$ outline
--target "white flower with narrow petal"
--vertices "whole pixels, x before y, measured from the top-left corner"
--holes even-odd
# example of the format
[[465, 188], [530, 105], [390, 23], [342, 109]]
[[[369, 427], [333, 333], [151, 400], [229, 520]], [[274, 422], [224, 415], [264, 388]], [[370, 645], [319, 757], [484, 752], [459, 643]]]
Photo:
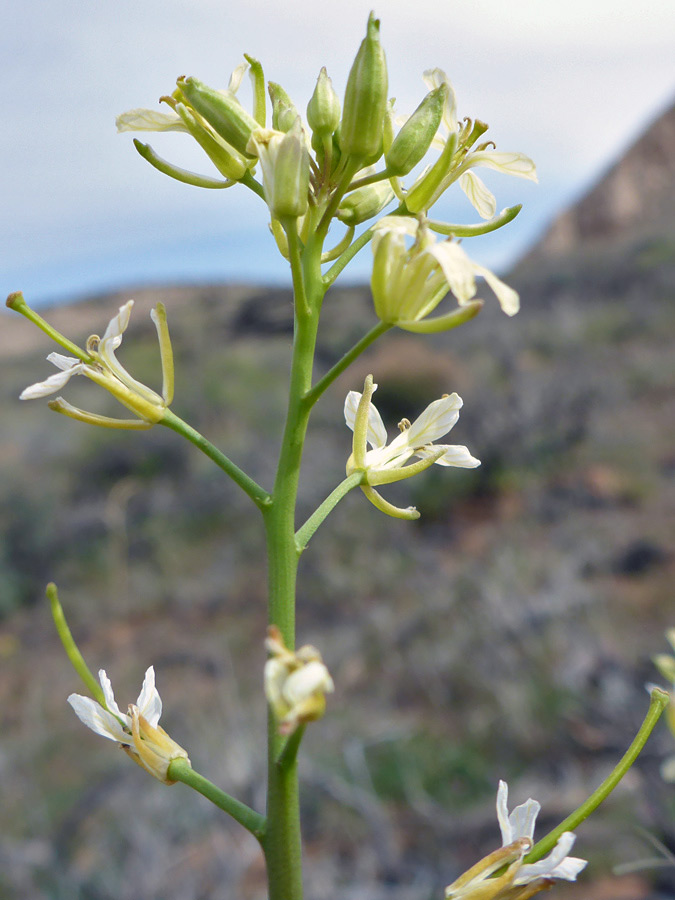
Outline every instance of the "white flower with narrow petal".
[[150, 666], [146, 671], [141, 691], [135, 704], [129, 705], [127, 714], [122, 713], [115, 699], [110, 681], [104, 669], [99, 670], [99, 678], [105, 702], [105, 707], [85, 695], [71, 694], [67, 699], [79, 719], [96, 733], [119, 744], [135, 762], [159, 780], [169, 784], [174, 783], [166, 777], [171, 760], [182, 758], [189, 762], [187, 752], [168, 736], [158, 723], [162, 710], [162, 703], [155, 685], [154, 667]]
[[[586, 860], [567, 856], [576, 839], [574, 833], [566, 832], [560, 836], [555, 847], [548, 856], [533, 863], [525, 863], [520, 866], [513, 882], [514, 885], [526, 885], [538, 879], [558, 879], [574, 881], [587, 864]], [[539, 803], [531, 798], [517, 807], [509, 814], [507, 805], [508, 797], [508, 787], [506, 782], [500, 780], [497, 797], [497, 814], [504, 847], [522, 838], [533, 840], [536, 819], [541, 807]]]
[[472, 170], [477, 167], [489, 168], [513, 176], [537, 181], [536, 167], [532, 160], [523, 153], [497, 151], [492, 141], [476, 143], [488, 129], [487, 125], [479, 120], [464, 119], [460, 124], [457, 117], [455, 92], [445, 73], [437, 68], [424, 72], [424, 81], [431, 90], [445, 83], [448, 90], [439, 132], [431, 144], [441, 150], [441, 156], [435, 165], [425, 170], [411, 187], [405, 200], [411, 212], [427, 211], [434, 204], [453, 182], [458, 181], [461, 188], [480, 216], [485, 219], [491, 219], [496, 214], [496, 200], [492, 192]]
[[[116, 126], [119, 133], [131, 131], [150, 132], [178, 131], [187, 133], [191, 133], [181, 116], [173, 111], [160, 112], [156, 110], [145, 108], [136, 108], [119, 114], [116, 118]], [[218, 92], [224, 94], [235, 95], [249, 66], [248, 62], [242, 62], [233, 71], [227, 88]], [[170, 96], [161, 100], [171, 101]]]
[[265, 664], [264, 675], [264, 686], [266, 698], [278, 722], [279, 733], [290, 734], [300, 725], [320, 718], [325, 712], [325, 694], [334, 692], [334, 684], [318, 650], [310, 645], [303, 646], [295, 653], [286, 647], [280, 632], [275, 626], [270, 626], [266, 643], [270, 657]]
[[[446, 434], [456, 424], [463, 401], [455, 392], [431, 403], [412, 424], [406, 418], [399, 423], [400, 433], [390, 442], [380, 414], [370, 400], [377, 387], [370, 375], [365, 381], [363, 394], [350, 390], [345, 402], [344, 412], [346, 423], [354, 433], [352, 453], [347, 463], [347, 475], [362, 471], [365, 476], [360, 488], [378, 509], [394, 517], [412, 519], [420, 515], [413, 507], [404, 509], [396, 507], [384, 500], [372, 486], [391, 483], [408, 478], [424, 470], [433, 464], [465, 468], [473, 468], [481, 464], [465, 446], [435, 444], [436, 440]], [[406, 465], [413, 456], [418, 457], [418, 461]]]
[[109, 323], [102, 338], [97, 335], [90, 336], [80, 358], [53, 352], [47, 358], [59, 371], [43, 381], [27, 387], [19, 397], [24, 400], [44, 397], [60, 391], [74, 375], [84, 375], [110, 392], [125, 406], [139, 416], [138, 420], [117, 419], [86, 412], [71, 405], [60, 397], [49, 403], [50, 408], [77, 420], [106, 427], [133, 429], [148, 428], [162, 420], [173, 397], [173, 360], [164, 307], [161, 303], [150, 314], [158, 332], [163, 377], [163, 387], [161, 395], [134, 379], [118, 361], [115, 354], [121, 343], [123, 335], [128, 325], [134, 301], [130, 300], [122, 306]]
[[[474, 299], [477, 291], [476, 276], [483, 277], [495, 294], [503, 311], [511, 317], [519, 311], [519, 295], [488, 269], [471, 260], [459, 243], [452, 239], [438, 241], [425, 221], [409, 216], [385, 216], [375, 226], [372, 243], [374, 261], [371, 285], [376, 312], [381, 320], [410, 331], [421, 332], [440, 331], [459, 323], [457, 311], [433, 319], [426, 319], [439, 304], [449, 289], [461, 307], [473, 306], [468, 312], [477, 313], [483, 303]], [[406, 238], [414, 237], [413, 247], [406, 246]]]

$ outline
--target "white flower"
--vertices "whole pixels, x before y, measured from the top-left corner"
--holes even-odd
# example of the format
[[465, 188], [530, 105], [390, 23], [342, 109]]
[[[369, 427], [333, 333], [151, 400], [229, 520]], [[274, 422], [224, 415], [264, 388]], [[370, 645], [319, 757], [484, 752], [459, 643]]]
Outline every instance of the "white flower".
[[280, 632], [274, 625], [269, 627], [266, 647], [271, 655], [265, 664], [264, 675], [264, 686], [266, 698], [277, 720], [280, 734], [290, 734], [301, 724], [318, 719], [325, 713], [325, 694], [334, 692], [334, 684], [318, 650], [310, 645], [303, 646], [295, 653], [287, 649]]
[[[377, 314], [383, 320], [412, 331], [441, 330], [449, 319], [448, 315], [422, 322], [436, 307], [444, 296], [443, 285], [451, 290], [459, 305], [463, 307], [476, 302], [476, 276], [482, 276], [495, 294], [503, 311], [510, 316], [516, 315], [520, 307], [519, 294], [486, 268], [471, 260], [459, 243], [451, 239], [438, 241], [425, 222], [409, 216], [385, 216], [375, 225], [372, 243], [374, 261], [371, 285]], [[406, 237], [414, 237], [415, 244], [408, 249], [405, 242]]]
[[[424, 71], [424, 81], [432, 91], [445, 82], [448, 89], [441, 124], [442, 128], [432, 142], [432, 146], [441, 149], [440, 170], [434, 166], [422, 173], [409, 191], [408, 207], [412, 213], [429, 209], [452, 183], [458, 180], [461, 188], [481, 217], [487, 219], [492, 218], [496, 211], [496, 201], [493, 194], [476, 174], [470, 170], [477, 167], [489, 168], [514, 176], [537, 181], [536, 168], [532, 160], [524, 154], [516, 152], [497, 152], [492, 141], [475, 144], [489, 127], [479, 120], [464, 119], [461, 124], [457, 117], [455, 92], [445, 73], [439, 68]], [[421, 188], [426, 179], [426, 190]]]
[[[117, 132], [137, 131], [150, 132], [177, 131], [191, 133], [181, 117], [175, 112], [159, 112], [155, 110], [144, 108], [136, 108], [120, 114], [116, 117]], [[249, 66], [248, 62], [243, 62], [236, 67], [232, 74], [227, 88], [219, 93], [235, 95]]]
[[161, 396], [146, 386], [135, 380], [118, 361], [115, 354], [121, 343], [123, 334], [127, 327], [134, 301], [130, 300], [120, 308], [118, 313], [110, 321], [102, 338], [95, 335], [89, 337], [86, 350], [80, 359], [54, 352], [46, 358], [60, 370], [43, 381], [27, 387], [20, 395], [20, 399], [34, 399], [44, 397], [61, 390], [73, 375], [84, 375], [110, 392], [124, 405], [139, 416], [139, 421], [116, 419], [85, 412], [72, 406], [60, 397], [49, 404], [51, 408], [78, 420], [107, 427], [128, 428], [148, 428], [162, 420], [173, 396], [173, 361], [164, 308], [161, 303], [150, 313], [158, 332], [163, 375], [163, 390]]
[[[574, 833], [566, 832], [560, 836], [555, 847], [548, 856], [534, 863], [521, 864], [513, 881], [513, 885], [524, 885], [539, 879], [560, 879], [574, 881], [587, 864], [586, 860], [567, 856], [576, 839]], [[501, 832], [503, 845], [505, 847], [522, 838], [533, 839], [536, 818], [541, 808], [539, 803], [531, 798], [517, 807], [509, 814], [507, 805], [508, 795], [508, 784], [500, 779], [497, 797], [497, 814]]]
[[[389, 443], [386, 429], [379, 413], [370, 400], [377, 387], [370, 376], [365, 381], [363, 394], [353, 391], [348, 392], [344, 409], [346, 423], [354, 433], [352, 453], [347, 463], [347, 475], [363, 470], [364, 478], [361, 488], [374, 505], [382, 511], [395, 517], [413, 519], [420, 515], [414, 508], [401, 509], [386, 502], [372, 486], [395, 482], [412, 476], [434, 464], [470, 468], [480, 465], [480, 461], [474, 458], [465, 446], [433, 444], [436, 439], [446, 434], [457, 422], [463, 401], [455, 392], [431, 403], [412, 424], [406, 418], [399, 423], [400, 433]], [[420, 461], [405, 465], [415, 455]], [[373, 449], [367, 450], [367, 444]]]
[[105, 707], [88, 697], [72, 693], [67, 699], [81, 721], [96, 733], [119, 744], [135, 762], [155, 777], [168, 784], [174, 783], [166, 777], [171, 760], [182, 758], [189, 762], [187, 752], [168, 736], [158, 724], [162, 709], [162, 703], [155, 685], [154, 667], [150, 666], [146, 671], [141, 691], [135, 704], [129, 705], [127, 714], [122, 713], [115, 700], [111, 684], [104, 669], [99, 670], [99, 679], [105, 701]]

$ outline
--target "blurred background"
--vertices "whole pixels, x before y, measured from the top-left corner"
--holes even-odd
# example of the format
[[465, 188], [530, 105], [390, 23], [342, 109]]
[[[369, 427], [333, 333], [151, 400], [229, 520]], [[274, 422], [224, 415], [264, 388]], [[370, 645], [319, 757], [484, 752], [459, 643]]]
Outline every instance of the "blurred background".
[[[466, 402], [452, 437], [483, 460], [477, 471], [436, 471], [389, 489], [387, 498], [419, 507], [423, 518], [412, 524], [385, 518], [354, 491], [316, 535], [301, 567], [298, 638], [319, 645], [338, 686], [324, 721], [308, 730], [302, 764], [307, 896], [313, 900], [429, 900], [499, 840], [493, 804], [498, 778], [509, 779], [513, 803], [534, 795], [543, 805], [538, 835], [556, 824], [602, 780], [628, 746], [647, 708], [644, 682], [658, 679], [649, 657], [668, 649], [662, 631], [673, 624], [675, 469], [675, 128], [672, 3], [593, 3], [421, 3], [378, 9], [397, 108], [410, 113], [424, 93], [421, 70], [439, 64], [455, 83], [460, 113], [485, 118], [500, 149], [525, 151], [537, 161], [541, 184], [490, 178], [500, 207], [523, 200], [525, 210], [503, 233], [465, 244], [472, 257], [497, 268], [522, 295], [522, 312], [510, 321], [491, 303], [462, 331], [427, 339], [391, 332], [333, 386], [316, 410], [305, 460], [300, 516], [306, 516], [342, 477], [352, 437], [342, 420], [343, 397], [372, 371], [379, 383], [378, 406], [390, 429], [443, 392], [456, 390]], [[154, 663], [165, 708], [163, 723], [205, 775], [254, 806], [264, 803], [264, 707], [262, 693], [265, 577], [258, 515], [208, 461], [170, 432], [118, 433], [85, 428], [16, 398], [23, 387], [49, 374], [47, 338], [4, 308], [0, 320], [0, 896], [9, 900], [264, 900], [264, 872], [256, 844], [181, 784], [164, 789], [79, 724], [64, 699], [80, 687], [54, 634], [43, 593], [46, 581], [56, 580], [71, 627], [92, 669], [107, 668], [121, 705], [136, 698], [146, 665]], [[338, 17], [315, 5], [142, 3], [92, 7], [78, 2], [17, 6], [8, 13], [0, 43], [7, 58], [0, 256], [4, 292], [19, 289], [73, 340], [101, 330], [123, 301], [137, 300], [122, 359], [139, 379], [156, 385], [159, 365], [149, 309], [159, 298], [166, 303], [176, 352], [177, 394], [174, 409], [268, 485], [282, 422], [291, 322], [287, 274], [268, 236], [263, 208], [241, 193], [200, 191], [163, 178], [135, 154], [129, 135], [114, 135], [114, 114], [136, 106], [153, 106], [183, 72], [224, 87], [243, 50], [258, 56], [302, 108], [324, 63], [341, 92], [370, 4], [344, 1]], [[675, 788], [663, 783], [658, 768], [675, 750], [672, 737], [660, 726], [639, 764], [598, 814], [580, 828], [575, 853], [592, 860], [581, 885], [557, 889], [559, 897], [622, 900], [675, 897]], [[328, 294], [316, 373], [325, 370], [374, 323], [364, 251], [351, 278]], [[150, 136], [162, 156], [208, 172], [182, 135]], [[89, 384], [70, 384], [70, 402], [111, 412]], [[460, 191], [437, 214], [456, 222], [475, 218]]]

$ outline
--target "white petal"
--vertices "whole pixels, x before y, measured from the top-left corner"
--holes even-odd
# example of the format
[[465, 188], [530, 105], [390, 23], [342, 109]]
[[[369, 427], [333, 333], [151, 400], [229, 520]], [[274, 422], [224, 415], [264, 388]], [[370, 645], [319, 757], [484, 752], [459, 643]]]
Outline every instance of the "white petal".
[[66, 356], [56, 352], [52, 352], [47, 356], [47, 360], [61, 370], [65, 371], [76, 366], [81, 366], [82, 364], [80, 360], [74, 357]]
[[286, 702], [283, 697], [283, 687], [288, 674], [288, 666], [279, 659], [271, 658], [266, 661], [264, 668], [264, 691], [266, 699], [276, 712], [281, 708], [283, 709], [282, 716], [287, 708]]
[[490, 219], [496, 214], [496, 200], [494, 195], [487, 187], [481, 179], [471, 171], [467, 171], [460, 176], [459, 183], [460, 187], [476, 210], [481, 217], [485, 219]]
[[84, 365], [80, 364], [79, 365], [56, 373], [50, 376], [44, 381], [34, 384], [24, 389], [20, 395], [20, 399], [35, 399], [47, 396], [60, 390], [69, 380], [71, 376], [82, 371]]
[[454, 393], [431, 403], [412, 424], [405, 434], [408, 444], [412, 447], [421, 447], [430, 443], [448, 433], [456, 423], [459, 417], [459, 411], [463, 404], [462, 399]]
[[[387, 442], [387, 432], [380, 415], [375, 406], [371, 402], [369, 409], [367, 440], [371, 447], [378, 449], [383, 448]], [[350, 391], [347, 396], [344, 409], [345, 421], [349, 428], [353, 431], [355, 425], [357, 409], [362, 396], [360, 392]], [[373, 385], [373, 391], [377, 390], [377, 385]]]
[[496, 806], [498, 820], [502, 837], [502, 846], [507, 846], [513, 842], [512, 829], [509, 817], [507, 804], [508, 800], [508, 784], [504, 781], [500, 779], [498, 788]]
[[227, 90], [228, 93], [235, 94], [239, 88], [243, 79], [243, 77], [249, 67], [248, 62], [244, 61], [237, 66], [233, 71], [230, 78]]
[[130, 725], [130, 718], [121, 712], [115, 699], [111, 683], [105, 671], [106, 670], [100, 669], [98, 674], [100, 683], [102, 688], [107, 709], [116, 716], [122, 719], [125, 723]]
[[661, 777], [667, 782], [671, 783], [675, 781], [675, 756], [671, 756], [662, 763], [660, 770]]
[[394, 234], [402, 240], [406, 237], [411, 237], [416, 238], [419, 226], [418, 220], [409, 216], [384, 216], [375, 224], [373, 232], [373, 254], [377, 248], [377, 245], [384, 234]]
[[435, 444], [428, 448], [423, 448], [417, 451], [416, 455], [420, 457], [426, 457], [432, 455], [439, 450], [444, 449], [444, 454], [435, 461], [436, 465], [466, 468], [474, 468], [480, 465], [480, 460], [473, 457], [467, 447], [462, 445], [443, 445]]
[[425, 71], [423, 75], [424, 81], [431, 90], [440, 87], [441, 84], [445, 83], [448, 89], [448, 95], [443, 112], [442, 121], [450, 133], [457, 129], [456, 101], [456, 96], [451, 83], [442, 69], [438, 68], [434, 68]]
[[289, 706], [293, 707], [317, 693], [331, 693], [334, 689], [333, 681], [325, 665], [318, 661], [312, 661], [291, 673], [286, 680], [283, 686], [283, 696]]
[[476, 290], [474, 271], [475, 266], [458, 243], [450, 240], [437, 243], [428, 248], [427, 252], [433, 255], [438, 262], [449, 285], [460, 305], [465, 304], [475, 296]]
[[122, 341], [122, 336], [128, 325], [132, 309], [134, 304], [134, 300], [130, 300], [120, 308], [116, 316], [111, 319], [101, 340], [100, 345], [100, 352], [105, 353], [118, 348]]
[[502, 309], [507, 315], [512, 316], [516, 314], [520, 308], [520, 302], [518, 293], [507, 285], [493, 273], [486, 268], [477, 264], [473, 264], [475, 273], [483, 276], [497, 297]]
[[531, 180], [538, 181], [534, 162], [524, 154], [515, 152], [501, 152], [488, 149], [476, 151], [470, 154], [467, 160], [467, 164], [472, 167], [479, 166], [493, 169], [503, 173]]
[[90, 698], [75, 694], [71, 694], [68, 698], [68, 702], [74, 710], [79, 719], [88, 727], [96, 733], [108, 739], [125, 744], [131, 743], [131, 735], [127, 734], [114, 716]]
[[530, 797], [526, 802], [516, 807], [511, 813], [509, 817], [512, 831], [512, 840], [516, 840], [522, 837], [526, 837], [532, 840], [533, 838], [536, 819], [541, 808], [541, 804]]
[[565, 832], [560, 837], [555, 847], [548, 856], [534, 863], [524, 865], [520, 867], [514, 883], [519, 885], [526, 884], [540, 877], [555, 877], [570, 880], [575, 880], [578, 873], [586, 866], [586, 861], [566, 856], [575, 842], [575, 835], [570, 832]]
[[124, 112], [116, 117], [116, 124], [118, 132], [133, 131], [179, 131], [188, 132], [179, 115], [173, 112], [159, 112], [154, 110], [138, 108]]
[[136, 704], [140, 712], [147, 720], [152, 727], [156, 728], [162, 711], [162, 702], [155, 686], [155, 676], [154, 667], [150, 666], [146, 671], [141, 691]]

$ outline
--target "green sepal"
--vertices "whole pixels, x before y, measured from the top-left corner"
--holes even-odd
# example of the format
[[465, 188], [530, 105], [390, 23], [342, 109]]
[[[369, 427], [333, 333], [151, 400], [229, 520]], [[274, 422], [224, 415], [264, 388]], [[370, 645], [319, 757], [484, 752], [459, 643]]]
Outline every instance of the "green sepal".
[[408, 211], [413, 214], [428, 210], [438, 199], [446, 188], [445, 180], [452, 170], [455, 161], [454, 157], [457, 149], [457, 133], [453, 132], [448, 138], [438, 159], [405, 196], [405, 205]]
[[453, 329], [471, 320], [479, 313], [483, 306], [483, 300], [474, 300], [451, 312], [443, 315], [431, 318], [425, 318], [418, 321], [398, 321], [393, 324], [400, 329], [415, 333], [424, 334], [437, 333]]
[[264, 73], [260, 61], [245, 53], [244, 57], [250, 66], [250, 74], [253, 86], [253, 116], [260, 127], [266, 127], [266, 109], [265, 86]]
[[176, 166], [161, 158], [150, 145], [142, 143], [139, 139], [134, 139], [133, 143], [138, 153], [159, 171], [180, 182], [203, 188], [220, 189], [229, 187], [236, 183], [235, 181], [223, 181], [198, 174]]

